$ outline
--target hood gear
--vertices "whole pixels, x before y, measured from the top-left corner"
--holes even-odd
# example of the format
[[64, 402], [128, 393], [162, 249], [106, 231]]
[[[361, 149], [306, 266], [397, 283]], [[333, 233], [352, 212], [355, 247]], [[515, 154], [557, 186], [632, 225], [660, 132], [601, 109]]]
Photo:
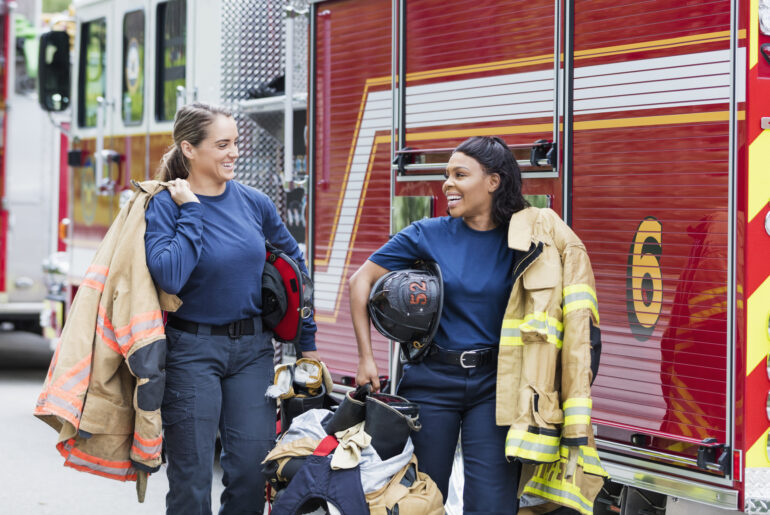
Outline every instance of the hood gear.
[[301, 338], [303, 320], [313, 316], [313, 284], [311, 279], [302, 271], [294, 260], [284, 252], [266, 242], [266, 260], [262, 278], [262, 319], [266, 327], [274, 333], [274, 339], [282, 342], [297, 344]]
[[368, 304], [369, 315], [376, 329], [385, 337], [400, 342], [403, 358], [410, 363], [419, 362], [427, 355], [438, 327], [443, 307], [443, 278], [438, 264], [432, 261], [416, 263], [415, 268], [388, 272], [378, 279], [371, 291]]

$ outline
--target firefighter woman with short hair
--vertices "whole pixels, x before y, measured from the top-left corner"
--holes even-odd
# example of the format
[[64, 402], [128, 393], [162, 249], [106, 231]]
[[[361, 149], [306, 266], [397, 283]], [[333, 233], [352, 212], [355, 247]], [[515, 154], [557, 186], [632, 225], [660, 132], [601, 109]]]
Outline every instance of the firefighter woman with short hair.
[[[157, 287], [182, 299], [182, 306], [168, 316], [165, 392], [161, 409], [169, 488], [165, 503], [169, 514], [211, 514], [211, 487], [217, 430], [222, 444], [223, 490], [220, 513], [263, 513], [265, 481], [258, 466], [275, 443], [276, 405], [264, 395], [274, 377], [271, 332], [261, 327], [261, 279], [266, 257], [265, 239], [287, 253], [307, 272], [299, 247], [284, 225], [272, 201], [264, 193], [234, 181], [234, 164], [238, 157], [238, 130], [232, 114], [224, 108], [198, 103], [182, 107], [176, 114], [173, 130], [174, 143], [161, 162], [159, 178], [169, 186], [152, 198], [146, 211], [146, 262]], [[315, 324], [310, 317], [305, 322], [299, 347], [304, 357], [319, 359], [315, 346]]]
[[[447, 165], [443, 190], [448, 203], [447, 216], [416, 221], [389, 240], [356, 271], [349, 281], [351, 313], [358, 343], [359, 362], [356, 381], [379, 389], [378, 373], [371, 349], [370, 314], [380, 329], [378, 305], [382, 300], [380, 279], [392, 271], [413, 268], [416, 261], [437, 262], [443, 277], [443, 306], [438, 327], [427, 350], [421, 349], [423, 359], [406, 364], [397, 394], [419, 404], [422, 429], [412, 435], [420, 469], [434, 478], [446, 501], [455, 450], [459, 436], [464, 464], [463, 513], [468, 514], [516, 514], [521, 503], [530, 514], [575, 509], [588, 515], [604, 476], [590, 433], [590, 382], [596, 370], [591, 371], [591, 336], [598, 335], [598, 316], [593, 275], [584, 245], [553, 210], [530, 207], [521, 192], [521, 172], [507, 144], [498, 137], [472, 137], [456, 147]], [[517, 500], [520, 482], [524, 496]]]

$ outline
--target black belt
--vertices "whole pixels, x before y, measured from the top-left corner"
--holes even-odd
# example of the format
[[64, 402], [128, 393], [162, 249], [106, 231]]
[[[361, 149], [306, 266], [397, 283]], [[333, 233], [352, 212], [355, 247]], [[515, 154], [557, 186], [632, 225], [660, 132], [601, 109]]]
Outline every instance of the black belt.
[[210, 334], [215, 335], [227, 335], [232, 338], [236, 338], [242, 335], [251, 335], [255, 334], [254, 319], [249, 318], [221, 325], [200, 324], [183, 320], [178, 318], [169, 316], [168, 318], [167, 325], [178, 330], [190, 333], [197, 334], [200, 326], [210, 326]]
[[434, 343], [431, 347], [428, 356], [432, 359], [441, 363], [460, 366], [464, 368], [475, 368], [496, 361], [498, 350], [497, 348], [491, 348], [462, 351], [455, 351], [444, 349]]

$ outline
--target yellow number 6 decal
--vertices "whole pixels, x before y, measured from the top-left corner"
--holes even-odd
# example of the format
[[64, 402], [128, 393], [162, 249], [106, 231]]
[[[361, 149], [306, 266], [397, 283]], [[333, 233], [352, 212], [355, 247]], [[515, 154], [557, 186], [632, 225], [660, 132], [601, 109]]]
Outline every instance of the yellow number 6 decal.
[[647, 340], [652, 334], [658, 321], [662, 307], [662, 275], [660, 262], [662, 251], [662, 224], [653, 217], [646, 217], [640, 224], [637, 230], [629, 252], [627, 274], [627, 309], [629, 322], [632, 334], [640, 341]]

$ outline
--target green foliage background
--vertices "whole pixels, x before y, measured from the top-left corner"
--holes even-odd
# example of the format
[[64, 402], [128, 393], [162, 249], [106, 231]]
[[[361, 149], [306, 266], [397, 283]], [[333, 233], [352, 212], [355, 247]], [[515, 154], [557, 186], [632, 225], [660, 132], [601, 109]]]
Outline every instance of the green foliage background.
[[43, 0], [42, 5], [42, 11], [45, 13], [52, 13], [61, 12], [67, 10], [72, 1], [69, 0]]

